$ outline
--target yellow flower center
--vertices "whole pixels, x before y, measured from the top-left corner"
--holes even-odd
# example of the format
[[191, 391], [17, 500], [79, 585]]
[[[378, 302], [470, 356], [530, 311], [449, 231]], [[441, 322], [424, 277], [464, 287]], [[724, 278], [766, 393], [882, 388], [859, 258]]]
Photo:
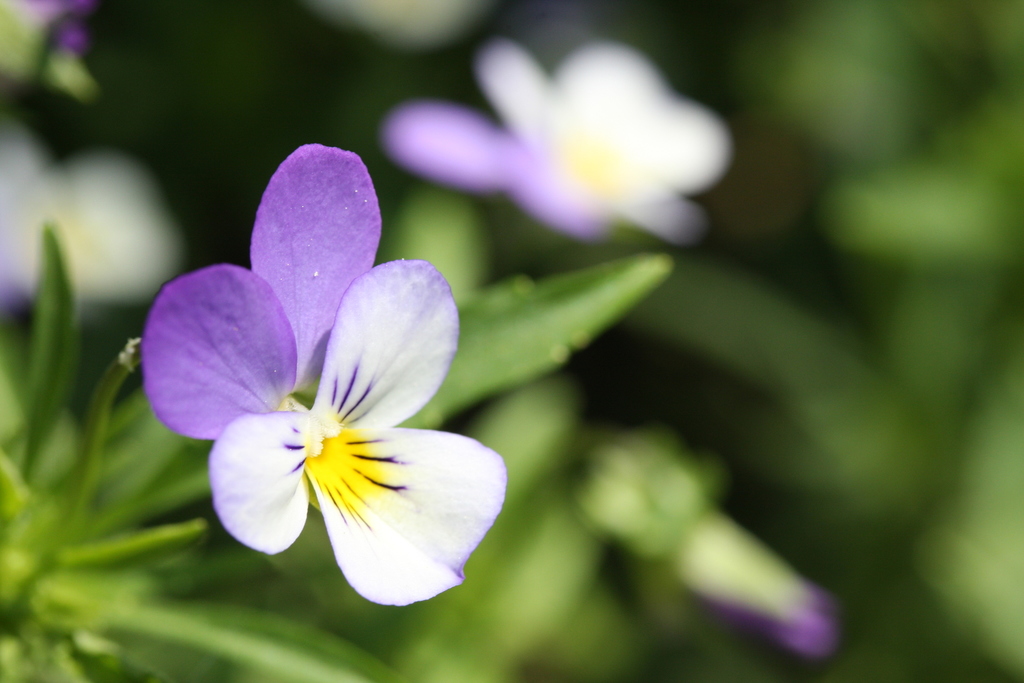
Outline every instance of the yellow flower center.
[[568, 173], [591, 191], [601, 197], [612, 199], [621, 196], [627, 187], [628, 164], [619, 150], [586, 133], [575, 132], [566, 136], [557, 147], [560, 157]]
[[308, 477], [315, 481], [324, 495], [330, 498], [346, 518], [350, 517], [365, 523], [364, 511], [371, 502], [379, 503], [380, 499], [406, 489], [401, 483], [401, 472], [403, 465], [397, 456], [389, 455], [385, 441], [376, 438], [365, 430], [343, 429], [336, 436], [324, 438], [319, 455], [309, 455], [305, 461], [305, 471]]

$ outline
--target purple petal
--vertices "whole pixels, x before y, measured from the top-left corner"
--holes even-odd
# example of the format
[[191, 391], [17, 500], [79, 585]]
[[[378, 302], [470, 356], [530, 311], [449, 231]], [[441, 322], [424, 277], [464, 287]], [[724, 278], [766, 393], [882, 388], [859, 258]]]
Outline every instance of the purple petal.
[[157, 296], [147, 318], [142, 341], [143, 386], [156, 414], [170, 429], [193, 438], [215, 439], [231, 421], [244, 414], [273, 412], [294, 388], [296, 367], [295, 341], [288, 321], [270, 285], [249, 270], [224, 263], [187, 274], [167, 283]]
[[508, 192], [524, 211], [548, 226], [578, 239], [589, 241], [600, 239], [606, 236], [609, 219], [602, 206], [556, 168], [545, 151], [520, 143], [507, 158], [511, 180]]
[[458, 313], [449, 286], [441, 274], [429, 262], [410, 260], [381, 264], [354, 281], [341, 304], [326, 356], [324, 371], [312, 412], [354, 427], [393, 427], [416, 413], [434, 394], [444, 380], [457, 347], [459, 330]]
[[277, 553], [290, 546], [301, 532], [307, 516], [308, 492], [303, 480], [303, 466], [306, 456], [303, 429], [308, 420], [306, 414], [291, 412], [276, 412], [264, 415], [245, 415], [230, 423], [213, 446], [209, 460], [209, 473], [214, 507], [224, 527], [238, 540], [248, 546], [266, 553]]
[[506, 182], [506, 158], [511, 140], [510, 136], [481, 114], [473, 109], [441, 101], [419, 100], [400, 105], [389, 114], [382, 127], [382, 143], [386, 151], [394, 161], [408, 170], [438, 183], [474, 193], [487, 193], [504, 189]]
[[83, 21], [74, 19], [66, 19], [55, 30], [53, 38], [54, 44], [60, 49], [81, 56], [87, 52], [91, 44], [91, 37], [88, 29]]
[[803, 658], [815, 660], [828, 658], [835, 652], [839, 641], [839, 627], [836, 602], [827, 592], [807, 582], [804, 587], [805, 599], [802, 605], [784, 618], [755, 610], [748, 606], [702, 595], [703, 603], [719, 618], [739, 630], [759, 635]]
[[379, 240], [381, 222], [377, 199], [371, 180], [361, 160], [353, 153], [319, 145], [305, 145], [294, 152], [283, 162], [271, 178], [258, 209], [251, 242], [252, 270], [267, 281], [275, 292], [294, 331], [298, 362], [297, 387], [307, 386], [319, 377], [328, 335], [342, 296], [352, 280], [372, 267]]
[[67, 0], [67, 6], [72, 13], [82, 16], [89, 14], [95, 11], [99, 3], [99, 0]]

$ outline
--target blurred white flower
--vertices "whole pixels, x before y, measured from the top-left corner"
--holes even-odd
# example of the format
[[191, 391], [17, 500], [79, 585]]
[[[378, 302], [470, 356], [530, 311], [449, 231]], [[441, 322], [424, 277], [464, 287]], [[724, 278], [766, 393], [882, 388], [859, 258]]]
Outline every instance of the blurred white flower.
[[686, 242], [698, 237], [706, 222], [700, 206], [682, 197], [706, 190], [722, 176], [731, 158], [731, 139], [725, 123], [711, 110], [672, 91], [653, 65], [640, 52], [616, 43], [589, 44], [570, 55], [549, 78], [529, 53], [511, 40], [494, 40], [482, 49], [476, 61], [477, 81], [508, 130], [501, 131], [476, 111], [452, 104], [433, 101], [408, 102], [394, 111], [385, 123], [383, 137], [388, 152], [402, 165], [431, 179], [469, 191], [505, 191], [526, 211], [553, 228], [583, 239], [601, 238], [615, 219], [625, 220], [669, 241]]
[[9, 304], [29, 298], [36, 285], [39, 257], [41, 227], [45, 221], [54, 221], [62, 242], [75, 291], [81, 300], [120, 304], [145, 299], [176, 272], [182, 255], [182, 242], [177, 228], [167, 210], [155, 179], [138, 161], [115, 151], [90, 151], [79, 154], [58, 165], [51, 163], [44, 148], [25, 130], [8, 125], [0, 127], [0, 299]]
[[456, 39], [471, 27], [494, 4], [494, 0], [304, 0], [305, 4], [324, 19], [343, 25], [356, 25], [387, 43], [398, 47], [412, 49], [427, 49], [441, 46]]

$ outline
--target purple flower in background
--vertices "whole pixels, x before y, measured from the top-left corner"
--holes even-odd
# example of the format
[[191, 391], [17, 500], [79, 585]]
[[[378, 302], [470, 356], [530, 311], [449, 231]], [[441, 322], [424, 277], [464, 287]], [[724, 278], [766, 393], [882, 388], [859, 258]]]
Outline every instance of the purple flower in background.
[[731, 140], [725, 124], [710, 110], [673, 92], [645, 56], [623, 44], [601, 43], [585, 46], [569, 56], [549, 79], [533, 58], [517, 43], [496, 39], [482, 49], [476, 61], [477, 81], [506, 126], [501, 129], [481, 113], [454, 103], [426, 100], [408, 102], [393, 110], [382, 127], [382, 141], [387, 152], [400, 165], [431, 180], [474, 193], [504, 192], [539, 221], [579, 239], [592, 240], [605, 236], [611, 223], [623, 219], [671, 242], [686, 243], [699, 237], [707, 222], [699, 205], [682, 197], [706, 190], [722, 175], [731, 156]]
[[[209, 458], [213, 504], [225, 528], [242, 543], [268, 554], [290, 547], [304, 526], [311, 490], [321, 509], [338, 563], [351, 585], [367, 599], [386, 604], [404, 604], [425, 599], [462, 582], [462, 567], [501, 509], [506, 473], [500, 456], [470, 438], [441, 432], [393, 428], [420, 410], [442, 383], [458, 344], [458, 314], [445, 279], [426, 261], [396, 261], [372, 267], [381, 229], [376, 195], [366, 169], [355, 153], [309, 144], [290, 154], [272, 177], [258, 209], [251, 242], [252, 271], [226, 263], [196, 271], [169, 282], [157, 296], [146, 323], [142, 343], [144, 387], [157, 416], [174, 431], [196, 438], [216, 439]], [[307, 410], [291, 394], [314, 386], [320, 380], [312, 408]]]
[[839, 643], [838, 612], [835, 600], [820, 588], [808, 582], [804, 585], [802, 593], [804, 600], [798, 607], [783, 615], [774, 615], [754, 609], [747, 605], [701, 596], [703, 603], [714, 615], [734, 628], [766, 638], [779, 646], [807, 659], [824, 659], [833, 655]]
[[583, 512], [594, 526], [626, 543], [633, 552], [648, 558], [673, 558], [680, 579], [712, 613], [736, 629], [754, 633], [803, 658], [820, 659], [832, 655], [838, 645], [840, 628], [837, 604], [829, 594], [798, 574], [787, 562], [717, 508], [708, 494], [706, 472], [671, 436], [656, 430], [626, 433], [596, 448], [592, 456], [590, 471], [578, 498]]
[[29, 13], [42, 25], [49, 28], [54, 47], [80, 56], [90, 48], [90, 35], [84, 19], [94, 12], [100, 0], [22, 0]]
[[677, 555], [677, 561], [682, 578], [712, 613], [733, 627], [760, 636], [795, 654], [808, 659], [823, 659], [833, 655], [839, 643], [840, 633], [837, 602], [827, 592], [799, 575], [787, 564], [748, 532], [724, 515], [712, 513], [697, 523], [687, 536]]

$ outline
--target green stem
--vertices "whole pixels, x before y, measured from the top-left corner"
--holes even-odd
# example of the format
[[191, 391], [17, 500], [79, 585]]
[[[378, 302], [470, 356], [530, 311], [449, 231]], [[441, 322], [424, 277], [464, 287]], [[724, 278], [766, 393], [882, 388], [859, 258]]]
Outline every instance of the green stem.
[[139, 338], [129, 340], [116, 359], [107, 368], [93, 393], [86, 416], [77, 459], [71, 480], [71, 489], [68, 499], [70, 518], [76, 521], [90, 504], [102, 471], [102, 451], [106, 440], [113, 403], [124, 381], [140, 362]]

